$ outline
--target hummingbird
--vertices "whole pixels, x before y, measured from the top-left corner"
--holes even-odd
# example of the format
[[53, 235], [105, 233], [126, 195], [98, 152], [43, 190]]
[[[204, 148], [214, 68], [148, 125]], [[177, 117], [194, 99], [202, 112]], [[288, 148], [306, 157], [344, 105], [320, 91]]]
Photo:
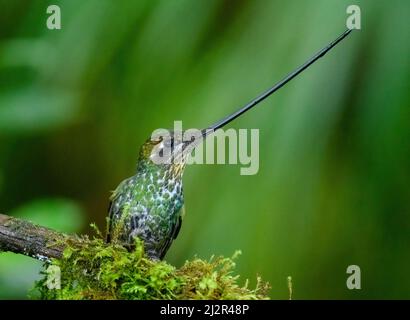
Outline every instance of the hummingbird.
[[175, 131], [166, 136], [151, 136], [140, 148], [136, 171], [134, 175], [121, 182], [110, 197], [107, 238], [107, 242], [119, 242], [128, 248], [133, 249], [136, 236], [143, 241], [144, 251], [147, 257], [154, 260], [162, 260], [173, 242], [177, 237], [185, 214], [182, 177], [191, 151], [202, 141], [219, 129], [223, 127], [258, 104], [298, 75], [324, 55], [351, 33], [351, 29], [347, 29], [342, 34], [273, 86], [233, 113], [200, 131], [199, 137], [185, 141], [182, 132]]

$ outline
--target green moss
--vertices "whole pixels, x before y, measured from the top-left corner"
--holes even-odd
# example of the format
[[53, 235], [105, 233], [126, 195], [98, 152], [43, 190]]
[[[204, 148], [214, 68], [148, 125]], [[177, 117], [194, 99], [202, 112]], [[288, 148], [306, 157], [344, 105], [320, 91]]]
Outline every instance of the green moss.
[[[42, 279], [36, 283], [32, 295], [42, 299], [203, 299], [268, 299], [266, 293], [269, 288], [268, 284], [263, 282], [258, 278], [257, 287], [252, 290], [248, 288], [247, 281], [243, 287], [238, 284], [238, 276], [232, 274], [235, 264], [234, 260], [239, 255], [239, 251], [231, 258], [211, 258], [208, 262], [197, 258], [191, 261], [187, 261], [182, 267], [178, 269], [164, 261], [153, 261], [145, 257], [142, 242], [137, 239], [134, 251], [129, 251], [117, 243], [107, 245], [101, 238], [90, 240], [83, 238], [79, 247], [67, 244], [62, 260], [53, 259], [51, 263], [46, 264]], [[61, 278], [60, 289], [49, 289], [51, 281], [56, 277]]]

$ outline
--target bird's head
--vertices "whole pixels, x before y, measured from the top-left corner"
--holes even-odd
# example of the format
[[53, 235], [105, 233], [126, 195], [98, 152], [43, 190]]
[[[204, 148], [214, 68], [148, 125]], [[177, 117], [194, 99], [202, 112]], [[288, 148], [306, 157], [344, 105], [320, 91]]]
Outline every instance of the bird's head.
[[178, 131], [159, 130], [153, 133], [151, 137], [141, 146], [139, 157], [139, 165], [144, 167], [148, 165], [149, 167], [167, 171], [173, 175], [182, 176], [184, 170], [189, 156], [192, 151], [202, 140], [203, 136], [200, 130], [195, 134], [190, 133], [188, 136], [186, 131], [176, 132]]

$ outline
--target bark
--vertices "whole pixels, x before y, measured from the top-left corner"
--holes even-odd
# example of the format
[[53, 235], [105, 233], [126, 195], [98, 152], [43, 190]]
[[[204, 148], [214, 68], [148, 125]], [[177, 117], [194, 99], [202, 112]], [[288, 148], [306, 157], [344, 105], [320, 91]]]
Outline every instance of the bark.
[[39, 260], [46, 261], [52, 258], [61, 258], [65, 245], [63, 244], [68, 242], [66, 241], [74, 242], [78, 241], [76, 237], [67, 235], [42, 226], [37, 225], [27, 221], [1, 214], [0, 215], [0, 251], [8, 251], [32, 257]]

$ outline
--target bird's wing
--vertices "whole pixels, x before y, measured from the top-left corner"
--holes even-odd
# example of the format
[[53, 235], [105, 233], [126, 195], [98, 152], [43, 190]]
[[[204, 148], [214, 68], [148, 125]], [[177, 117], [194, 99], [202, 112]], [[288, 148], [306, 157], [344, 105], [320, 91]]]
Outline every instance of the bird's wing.
[[170, 247], [174, 239], [176, 239], [178, 235], [181, 228], [183, 218], [185, 214], [185, 208], [183, 205], [180, 210], [176, 220], [172, 227], [172, 231], [169, 238], [164, 242], [164, 244], [160, 250], [160, 259], [162, 260]]
[[176, 239], [180, 231], [184, 215], [185, 215], [185, 206], [182, 206], [182, 208], [180, 210], [178, 218], [174, 227], [174, 229], [172, 235], [172, 239]]
[[111, 240], [111, 233], [110, 235], [113, 225], [113, 215], [114, 217], [113, 208], [113, 200], [111, 200], [109, 204], [108, 211], [107, 231], [106, 234], [106, 241], [108, 244]]
[[122, 200], [123, 200], [120, 196], [123, 192], [126, 187], [128, 179], [121, 182], [116, 189], [112, 194], [110, 198], [110, 201], [108, 211], [108, 227], [107, 231], [106, 240], [107, 243], [111, 241], [111, 232], [113, 231], [114, 225], [115, 220], [119, 218], [119, 215], [121, 215], [122, 205]]

